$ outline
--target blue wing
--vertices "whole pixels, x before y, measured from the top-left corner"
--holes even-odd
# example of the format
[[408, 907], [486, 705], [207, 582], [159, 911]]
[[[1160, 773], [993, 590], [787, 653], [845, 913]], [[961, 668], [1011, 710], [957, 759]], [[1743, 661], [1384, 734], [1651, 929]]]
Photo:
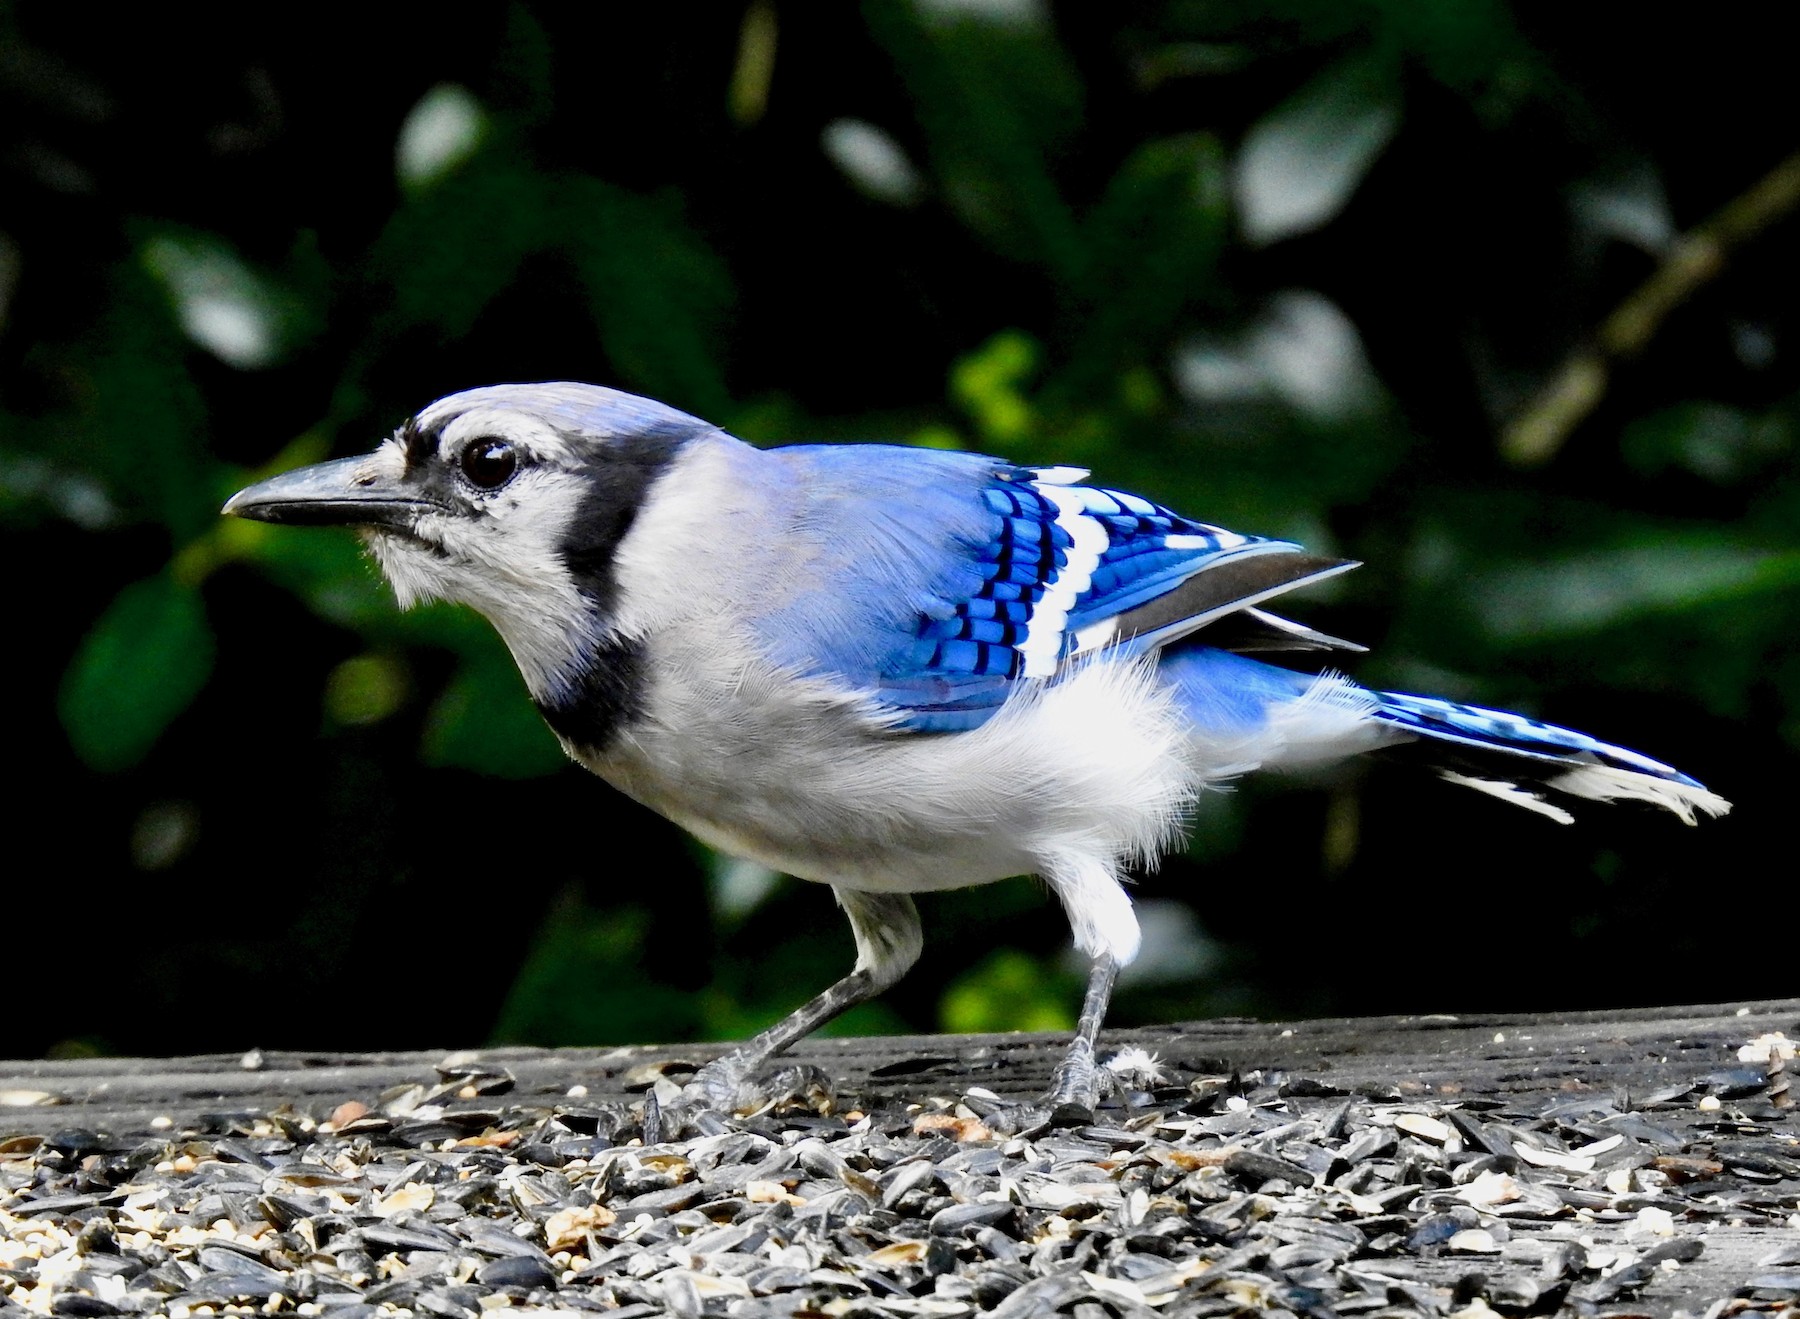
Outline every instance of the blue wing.
[[1228, 618], [1244, 649], [1341, 644], [1253, 609], [1262, 599], [1354, 565], [1310, 556], [1294, 543], [1240, 534], [1194, 521], [1130, 493], [1081, 484], [1085, 471], [1023, 467], [980, 456], [881, 446], [802, 446], [775, 451], [795, 466], [793, 489], [806, 492], [795, 526], [798, 545], [820, 589], [797, 598], [766, 620], [779, 659], [803, 671], [840, 675], [893, 711], [899, 731], [940, 732], [978, 728], [1022, 683], [1053, 679], [1071, 659], [1105, 649], [1137, 655]]

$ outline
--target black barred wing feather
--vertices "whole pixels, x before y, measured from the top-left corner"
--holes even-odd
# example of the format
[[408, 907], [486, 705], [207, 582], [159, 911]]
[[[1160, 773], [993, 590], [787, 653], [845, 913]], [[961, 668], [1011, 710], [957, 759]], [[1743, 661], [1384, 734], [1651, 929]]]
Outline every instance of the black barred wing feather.
[[1187, 519], [1134, 494], [1077, 483], [1087, 474], [1077, 469], [998, 468], [980, 496], [992, 516], [987, 540], [968, 548], [982, 570], [982, 587], [942, 612], [922, 618], [916, 635], [881, 675], [876, 695], [901, 713], [901, 726], [912, 731], [954, 731], [980, 726], [1020, 681], [1052, 679], [1071, 661], [1109, 648], [1121, 654], [1143, 654], [1222, 620], [1232, 619], [1231, 631], [1248, 650], [1346, 645], [1253, 608], [1263, 600], [1355, 565], [1309, 555], [1292, 542], [1256, 537]]

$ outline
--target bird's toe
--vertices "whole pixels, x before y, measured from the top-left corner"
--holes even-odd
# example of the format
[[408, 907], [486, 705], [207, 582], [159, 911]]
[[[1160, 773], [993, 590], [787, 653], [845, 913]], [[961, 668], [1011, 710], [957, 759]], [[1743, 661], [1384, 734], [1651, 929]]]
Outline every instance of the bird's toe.
[[660, 1106], [654, 1116], [646, 1112], [662, 1138], [672, 1138], [692, 1130], [711, 1135], [711, 1129], [723, 1129], [725, 1120], [766, 1111], [799, 1107], [826, 1114], [836, 1106], [836, 1093], [830, 1076], [813, 1065], [793, 1064], [760, 1076], [758, 1060], [730, 1053], [703, 1066], [672, 1100]]

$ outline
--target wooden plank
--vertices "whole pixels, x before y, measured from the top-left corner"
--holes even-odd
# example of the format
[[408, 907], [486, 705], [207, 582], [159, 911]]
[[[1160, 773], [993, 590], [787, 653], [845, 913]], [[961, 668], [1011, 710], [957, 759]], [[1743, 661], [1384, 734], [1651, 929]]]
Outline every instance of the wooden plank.
[[[1751, 1040], [1779, 1033], [1800, 1040], [1800, 998], [1772, 1002], [1541, 1014], [1395, 1017], [1274, 1023], [1226, 1020], [1107, 1032], [1106, 1047], [1136, 1046], [1156, 1054], [1175, 1082], [1198, 1087], [1236, 1077], [1239, 1091], [1261, 1094], [1303, 1116], [1358, 1091], [1400, 1112], [1409, 1100], [1472, 1113], [1540, 1115], [1557, 1107], [1621, 1114], [1664, 1094], [1646, 1117], [1681, 1140], [1684, 1154], [1757, 1147], [1800, 1161], [1800, 1133], [1779, 1077], [1765, 1084], [1737, 1052]], [[81, 1129], [129, 1138], [214, 1129], [217, 1115], [285, 1111], [319, 1121], [350, 1100], [379, 1109], [384, 1093], [437, 1082], [440, 1050], [369, 1054], [272, 1050], [163, 1060], [97, 1059], [0, 1063], [0, 1136], [23, 1137]], [[974, 1086], [1020, 1101], [1042, 1092], [1064, 1040], [1053, 1035], [815, 1039], [793, 1050], [793, 1059], [832, 1076], [842, 1103], [874, 1112], [954, 1100]], [[1712, 1187], [1744, 1205], [1731, 1213], [1685, 1214], [1666, 1235], [1700, 1242], [1701, 1253], [1628, 1294], [1634, 1313], [1700, 1312], [1734, 1295], [1773, 1251], [1800, 1243], [1800, 1179], [1728, 1165]], [[482, 1102], [550, 1111], [583, 1086], [587, 1104], [640, 1102], [646, 1070], [702, 1062], [721, 1045], [583, 1049], [492, 1048], [453, 1056], [511, 1072], [513, 1087]], [[1566, 1241], [1572, 1228], [1596, 1250], [1645, 1248], [1644, 1224], [1630, 1214], [1577, 1212], [1573, 1222], [1513, 1221], [1514, 1241]], [[1417, 1249], [1367, 1263], [1426, 1286], [1453, 1287], [1470, 1262], [1437, 1249]], [[1131, 1116], [1103, 1110], [1102, 1123]]]

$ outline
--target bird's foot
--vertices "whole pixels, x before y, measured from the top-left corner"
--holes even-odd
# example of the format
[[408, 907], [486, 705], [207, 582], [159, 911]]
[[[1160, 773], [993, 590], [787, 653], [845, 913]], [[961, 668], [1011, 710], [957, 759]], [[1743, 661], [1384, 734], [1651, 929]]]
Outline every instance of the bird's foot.
[[1093, 1123], [1095, 1109], [1108, 1090], [1104, 1069], [1096, 1069], [1090, 1054], [1084, 1066], [1066, 1059], [1053, 1072], [1051, 1089], [1044, 1096], [1024, 1101], [1011, 1100], [981, 1089], [973, 1089], [964, 1096], [963, 1103], [993, 1133], [1004, 1137], [1034, 1136], [1053, 1129], [1082, 1126]]
[[980, 1111], [984, 1123], [996, 1132], [1008, 1135], [1028, 1135], [1050, 1129], [1092, 1124], [1100, 1102], [1122, 1091], [1160, 1082], [1161, 1076], [1156, 1059], [1137, 1048], [1122, 1050], [1102, 1064], [1096, 1061], [1092, 1048], [1078, 1040], [1052, 1072], [1050, 1091], [1040, 1099], [1025, 1103], [1011, 1103], [990, 1095], [982, 1096], [988, 1101]]
[[1056, 1126], [1089, 1124], [1100, 1101], [1112, 1088], [1112, 1075], [1096, 1063], [1092, 1047], [1079, 1038], [1052, 1072], [1050, 1091], [1043, 1102]]
[[803, 1107], [823, 1114], [835, 1107], [836, 1096], [831, 1078], [821, 1068], [808, 1064], [791, 1064], [759, 1076], [758, 1060], [729, 1054], [703, 1066], [683, 1090], [680, 1102], [728, 1115], [742, 1116], [771, 1109]]
[[646, 1106], [645, 1143], [674, 1138], [691, 1130], [710, 1135], [724, 1129], [726, 1119], [772, 1110], [800, 1107], [828, 1114], [836, 1104], [832, 1079], [818, 1067], [804, 1064], [788, 1065], [766, 1075], [758, 1075], [761, 1059], [730, 1053], [702, 1066], [681, 1090], [663, 1103], [653, 1094]]

